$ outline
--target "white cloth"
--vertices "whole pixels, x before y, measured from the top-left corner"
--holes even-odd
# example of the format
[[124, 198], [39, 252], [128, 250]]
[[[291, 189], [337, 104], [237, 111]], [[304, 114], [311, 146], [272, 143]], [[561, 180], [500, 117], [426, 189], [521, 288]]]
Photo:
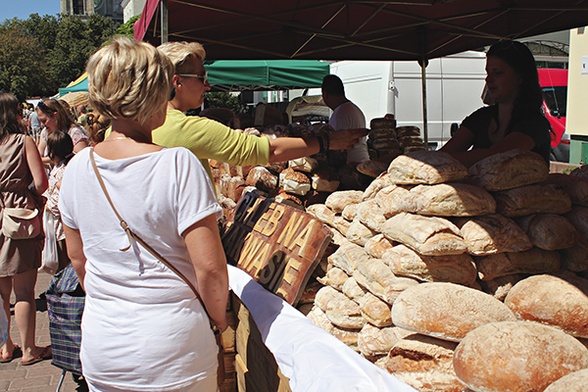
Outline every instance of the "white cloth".
[[[348, 101], [336, 107], [328, 123], [336, 130], [349, 129], [366, 128], [366, 122], [365, 117], [361, 110], [355, 104], [350, 101]], [[347, 151], [347, 163], [354, 162], [359, 163], [370, 160], [367, 146], [367, 137], [362, 137], [359, 142]]]
[[[82, 323], [82, 342], [80, 356], [85, 376], [90, 384], [95, 381], [102, 391], [172, 391], [181, 390], [206, 377], [216, 377], [217, 359], [217, 346], [204, 310], [186, 283], [137, 243], [128, 251], [119, 251], [130, 243], [103, 192], [94, 173], [89, 157], [90, 147], [79, 152], [68, 164], [62, 183], [59, 206], [64, 224], [80, 232], [87, 260], [85, 280], [86, 300]], [[117, 210], [133, 230], [196, 284], [195, 273], [181, 234], [190, 226], [208, 216], [221, 213], [206, 173], [197, 158], [188, 149], [172, 148], [131, 158], [108, 160], [95, 155], [98, 168]]]
[[278, 365], [283, 374], [290, 379], [290, 386], [293, 392], [368, 392], [416, 392], [413, 388], [369, 362], [333, 336], [316, 326], [297, 310], [281, 299], [265, 289], [251, 278], [248, 274], [236, 267], [229, 266], [229, 280], [231, 289], [245, 304], [253, 317], [265, 344], [275, 357]]
[[51, 169], [48, 180], [49, 185], [47, 190], [42, 194], [47, 198], [46, 207], [54, 217], [54, 229], [56, 240], [64, 240], [65, 236], [61, 220], [61, 216], [58, 205], [60, 189], [57, 185], [62, 179], [66, 166], [64, 161], [61, 161]]

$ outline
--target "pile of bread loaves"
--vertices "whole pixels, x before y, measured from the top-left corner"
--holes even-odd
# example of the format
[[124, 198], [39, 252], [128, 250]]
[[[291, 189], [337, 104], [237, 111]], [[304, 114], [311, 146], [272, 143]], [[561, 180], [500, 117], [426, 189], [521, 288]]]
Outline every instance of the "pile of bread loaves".
[[334, 247], [321, 264], [320, 283], [312, 308], [306, 310], [310, 319], [370, 360], [420, 391], [584, 391], [588, 382], [588, 180], [583, 169], [568, 174], [550, 174], [546, 162], [536, 154], [519, 149], [486, 158], [468, 169], [444, 152], [417, 151], [398, 156], [383, 174], [373, 181], [365, 191], [340, 191], [332, 193], [324, 203], [307, 206], [307, 211], [332, 228]]

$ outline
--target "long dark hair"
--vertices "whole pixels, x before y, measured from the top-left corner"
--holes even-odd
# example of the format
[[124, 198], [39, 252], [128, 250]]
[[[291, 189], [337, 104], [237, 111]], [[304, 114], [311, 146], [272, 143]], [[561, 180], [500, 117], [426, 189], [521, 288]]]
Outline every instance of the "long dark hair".
[[494, 57], [499, 58], [513, 68], [521, 79], [519, 91], [519, 95], [515, 101], [512, 116], [511, 124], [515, 123], [519, 118], [541, 112], [541, 107], [543, 99], [538, 77], [538, 73], [533, 55], [526, 45], [517, 41], [505, 40], [501, 40], [491, 46], [487, 53], [487, 58]]
[[57, 130], [48, 135], [47, 140], [48, 155], [52, 160], [56, 157], [60, 158], [61, 161], [65, 161], [66, 165], [74, 155], [73, 150], [73, 141], [70, 135], [62, 130]]
[[3, 140], [9, 134], [22, 133], [22, 127], [21, 123], [17, 117], [21, 110], [20, 102], [13, 94], [7, 93], [0, 93], [0, 140]]

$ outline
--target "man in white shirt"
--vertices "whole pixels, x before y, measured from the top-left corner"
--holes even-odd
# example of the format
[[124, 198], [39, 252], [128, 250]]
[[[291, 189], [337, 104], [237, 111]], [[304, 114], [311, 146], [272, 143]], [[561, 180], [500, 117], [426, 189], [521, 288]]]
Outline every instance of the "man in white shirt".
[[[327, 106], [334, 111], [328, 123], [336, 130], [350, 129], [357, 128], [366, 128], [366, 122], [365, 117], [360, 108], [346, 98], [342, 81], [338, 76], [330, 74], [325, 76], [322, 83], [322, 94], [323, 100]], [[369, 160], [369, 156], [367, 146], [367, 139], [364, 135], [351, 149], [347, 151], [347, 164], [357, 164]]]

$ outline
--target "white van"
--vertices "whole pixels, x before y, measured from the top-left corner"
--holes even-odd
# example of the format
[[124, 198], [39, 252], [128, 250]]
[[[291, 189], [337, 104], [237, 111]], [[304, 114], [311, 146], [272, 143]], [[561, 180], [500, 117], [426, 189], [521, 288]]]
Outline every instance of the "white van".
[[[416, 61], [341, 61], [332, 63], [330, 67], [331, 73], [339, 76], [343, 81], [347, 98], [360, 107], [365, 116], [368, 127], [370, 119], [382, 117], [388, 113], [394, 114], [397, 121], [397, 126], [413, 125], [419, 127], [423, 138], [423, 109], [421, 67]], [[463, 119], [483, 105], [481, 97], [485, 82], [485, 52], [470, 51], [431, 60], [426, 68], [427, 87], [428, 141], [432, 147], [439, 147], [451, 137], [451, 124], [460, 124]], [[312, 91], [308, 93], [320, 94], [320, 88]]]

